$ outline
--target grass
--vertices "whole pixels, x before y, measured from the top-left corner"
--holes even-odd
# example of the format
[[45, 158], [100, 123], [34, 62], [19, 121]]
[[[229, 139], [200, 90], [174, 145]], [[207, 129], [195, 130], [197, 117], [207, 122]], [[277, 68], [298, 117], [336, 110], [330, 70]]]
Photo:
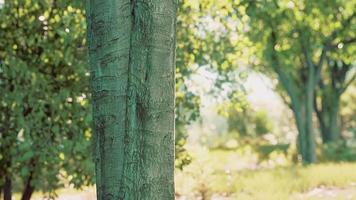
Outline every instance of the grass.
[[[356, 163], [324, 163], [307, 166], [295, 166], [282, 162], [279, 166], [274, 165], [271, 169], [266, 165], [262, 165], [262, 169], [255, 166], [259, 164], [252, 165], [255, 158], [253, 154], [246, 156], [237, 152], [227, 151], [215, 151], [202, 150], [195, 152], [195, 159], [193, 163], [182, 171], [176, 172], [176, 189], [178, 194], [184, 199], [201, 199], [202, 195], [206, 199], [226, 199], [255, 200], [320, 199], [356, 199], [356, 189], [355, 185], [356, 181]], [[248, 163], [245, 168], [241, 168], [240, 162]], [[279, 159], [284, 161], [284, 158]]]
[[316, 188], [349, 188], [352, 184], [356, 182], [356, 175], [355, 170], [356, 164], [346, 163], [342, 163], [338, 164], [319, 164], [306, 167], [298, 166], [300, 167], [286, 167], [274, 169], [269, 169], [257, 171], [246, 171], [234, 174], [233, 177], [234, 181], [233, 185], [237, 196], [247, 196], [244, 198], [237, 198], [240, 199], [295, 199], [298, 194], [302, 194]]
[[[257, 156], [251, 149], [247, 148], [240, 150], [216, 150], [210, 151], [203, 148], [194, 148], [189, 150], [193, 155], [194, 159], [192, 163], [185, 167], [183, 171], [176, 170], [176, 186], [177, 200], [258, 200], [327, 200], [336, 199], [349, 200], [356, 199], [356, 163], [321, 163], [308, 166], [294, 165], [288, 162], [283, 154], [276, 154], [271, 156], [270, 160], [260, 163], [258, 161]], [[79, 191], [72, 189], [62, 189], [57, 192], [60, 200], [84, 200], [95, 199], [94, 188], [88, 188], [84, 191]], [[36, 193], [33, 199], [37, 200], [42, 199], [40, 193]]]

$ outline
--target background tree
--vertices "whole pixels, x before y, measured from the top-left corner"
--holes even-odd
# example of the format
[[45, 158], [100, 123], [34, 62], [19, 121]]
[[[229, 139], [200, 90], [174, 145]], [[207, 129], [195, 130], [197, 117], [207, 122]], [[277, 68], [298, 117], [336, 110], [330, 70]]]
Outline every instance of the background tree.
[[[9, 188], [12, 182], [14, 191], [21, 191], [23, 200], [30, 199], [35, 189], [53, 195], [55, 189], [62, 187], [64, 183], [61, 179], [66, 179], [76, 187], [92, 183], [93, 166], [90, 161], [90, 132], [89, 128], [90, 118], [87, 113], [89, 109], [87, 101], [88, 96], [85, 41], [83, 36], [85, 32], [84, 12], [78, 8], [79, 4], [74, 1], [19, 1], [15, 0], [6, 2], [4, 7], [0, 9], [1, 26], [0, 37], [0, 94], [0, 185], [6, 184], [4, 188]], [[6, 196], [10, 196], [10, 190], [3, 189]]]
[[[321, 136], [323, 143], [335, 142], [336, 141], [342, 139], [340, 134], [342, 130], [339, 113], [341, 105], [341, 96], [347, 89], [350, 84], [355, 80], [356, 74], [353, 68], [355, 68], [353, 61], [349, 62], [345, 60], [334, 61], [327, 57], [327, 65], [325, 71], [324, 79], [320, 79], [319, 86], [314, 102], [316, 115], [319, 123]], [[344, 48], [350, 49], [348, 45]]]
[[[299, 1], [251, 1], [242, 1], [240, 5], [245, 5], [247, 15], [250, 17], [248, 24], [249, 30], [247, 33], [254, 46], [258, 56], [261, 60], [254, 63], [255, 64], [265, 66], [265, 71], [272, 70], [279, 80], [279, 86], [282, 90], [282, 96], [288, 96], [287, 103], [293, 111], [299, 134], [298, 139], [299, 151], [305, 164], [316, 161], [315, 148], [315, 132], [313, 125], [314, 100], [316, 97], [315, 90], [319, 90], [317, 86], [326, 79], [323, 71], [331, 71], [330, 64], [326, 62], [328, 57], [344, 62], [347, 65], [351, 65], [355, 59], [354, 46], [350, 44], [350, 48], [344, 47], [344, 53], [339, 53], [337, 48], [332, 48], [341, 44], [349, 44], [354, 40], [355, 16], [354, 10], [356, 1], [335, 1], [331, 2]], [[344, 67], [345, 74], [350, 71], [351, 67]], [[263, 27], [265, 31], [255, 31]]]

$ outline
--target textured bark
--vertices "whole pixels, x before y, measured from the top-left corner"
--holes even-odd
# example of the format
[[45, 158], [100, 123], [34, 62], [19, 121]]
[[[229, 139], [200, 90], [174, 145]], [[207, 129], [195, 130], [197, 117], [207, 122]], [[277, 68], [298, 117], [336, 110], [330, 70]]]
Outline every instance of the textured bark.
[[12, 200], [12, 182], [10, 178], [10, 177], [7, 176], [5, 179], [5, 182], [3, 187], [4, 195], [4, 200]]
[[117, 200], [121, 199], [134, 200], [174, 199], [174, 102], [175, 44], [176, 4], [175, 0], [108, 0], [104, 1], [96, 0], [89, 0], [87, 6], [89, 51], [91, 70], [91, 80], [93, 107], [96, 176], [97, 194], [98, 200]]

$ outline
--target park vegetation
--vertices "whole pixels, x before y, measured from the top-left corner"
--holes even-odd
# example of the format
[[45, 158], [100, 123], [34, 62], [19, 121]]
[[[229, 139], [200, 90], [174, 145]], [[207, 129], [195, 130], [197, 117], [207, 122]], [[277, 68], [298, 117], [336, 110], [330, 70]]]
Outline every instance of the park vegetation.
[[[173, 1], [160, 7], [158, 0], [147, 11], [144, 4], [136, 3], [133, 13], [130, 6], [122, 5], [119, 10], [112, 6], [76, 0], [5, 0], [0, 10], [0, 198], [28, 200], [39, 194], [48, 198], [56, 197], [61, 188], [80, 188], [97, 184], [100, 191], [114, 195], [115, 191], [101, 191], [102, 179], [110, 179], [106, 172], [114, 167], [120, 176], [121, 167], [135, 169], [124, 176], [132, 181], [137, 171], [150, 177], [151, 173], [165, 172], [170, 180], [156, 179], [161, 184], [151, 184], [159, 197], [196, 199], [211, 199], [218, 197], [245, 199], [275, 199], [303, 199], [305, 192], [320, 187], [347, 187], [356, 182], [352, 169], [356, 160], [356, 36], [356, 0], [317, 1], [299, 0], [227, 0]], [[256, 73], [273, 83], [272, 90], [281, 102], [278, 108], [285, 113], [282, 118], [273, 117], [267, 105], [262, 109], [248, 101], [249, 92], [245, 87], [246, 80]], [[128, 133], [132, 140], [114, 151], [102, 152], [97, 146], [102, 144], [96, 134], [119, 114], [132, 126]], [[130, 71], [118, 71], [115, 58], [97, 54], [95, 49], [103, 46], [105, 42], [117, 50], [123, 45], [129, 45], [118, 57], [131, 60]], [[218, 117], [226, 122], [226, 129], [216, 130], [211, 134], [205, 134], [204, 111], [212, 108]], [[125, 152], [135, 159], [128, 163], [139, 163], [142, 159], [136, 155], [143, 151], [138, 147], [152, 150], [140, 164], [133, 168], [110, 164], [125, 157], [116, 152]], [[209, 88], [199, 93], [192, 83], [202, 70], [210, 72], [204, 74], [212, 83]], [[142, 136], [157, 132], [165, 145], [149, 142], [146, 147], [137, 141], [149, 141], [153, 138], [136, 138], [138, 131]], [[104, 22], [95, 18], [109, 9], [111, 14], [122, 20], [108, 28], [102, 27], [112, 19], [104, 14]], [[138, 185], [121, 189], [129, 191], [128, 195], [142, 195]], [[107, 89], [121, 90], [124, 86], [127, 90], [121, 94], [111, 94]], [[152, 117], [158, 110], [166, 114], [156, 121]], [[100, 155], [104, 155], [109, 164], [101, 165]], [[123, 13], [137, 17], [126, 22]], [[204, 104], [208, 98], [214, 106], [207, 108]], [[176, 192], [172, 187], [175, 166]], [[151, 94], [158, 101], [150, 102], [146, 100]], [[165, 158], [156, 163], [153, 154]], [[102, 75], [109, 79], [105, 84], [99, 80]], [[200, 130], [192, 129], [195, 124], [203, 124]], [[124, 24], [131, 27], [131, 32], [120, 27]], [[96, 65], [107, 65], [103, 73]], [[123, 131], [118, 127], [113, 127], [113, 133]], [[108, 34], [117, 45], [108, 41]], [[132, 95], [123, 100], [123, 93]], [[199, 137], [193, 143], [188, 138]], [[127, 116], [119, 113], [128, 109]], [[173, 125], [175, 125], [175, 138], [173, 138]], [[175, 163], [172, 155], [175, 146]], [[152, 68], [153, 64], [163, 69]], [[168, 182], [171, 188], [165, 191]], [[129, 51], [134, 56], [126, 56]]]

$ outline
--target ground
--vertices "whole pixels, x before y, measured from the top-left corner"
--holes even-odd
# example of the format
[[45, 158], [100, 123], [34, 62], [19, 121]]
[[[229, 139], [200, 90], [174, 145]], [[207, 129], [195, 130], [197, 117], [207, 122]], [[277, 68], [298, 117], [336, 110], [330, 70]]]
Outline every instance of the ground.
[[[356, 199], [356, 163], [320, 163], [308, 166], [295, 165], [287, 162], [283, 155], [275, 155], [265, 162], [259, 162], [256, 156], [253, 152], [248, 153], [249, 150], [239, 151], [235, 151], [198, 149], [190, 149], [193, 154], [193, 162], [182, 170], [176, 170], [176, 200], [274, 200], [332, 200], [330, 199], [351, 200]], [[95, 191], [94, 187], [88, 187], [81, 191], [77, 191], [69, 188], [58, 191], [58, 200], [95, 200]], [[35, 200], [42, 199], [40, 194], [35, 194]]]

